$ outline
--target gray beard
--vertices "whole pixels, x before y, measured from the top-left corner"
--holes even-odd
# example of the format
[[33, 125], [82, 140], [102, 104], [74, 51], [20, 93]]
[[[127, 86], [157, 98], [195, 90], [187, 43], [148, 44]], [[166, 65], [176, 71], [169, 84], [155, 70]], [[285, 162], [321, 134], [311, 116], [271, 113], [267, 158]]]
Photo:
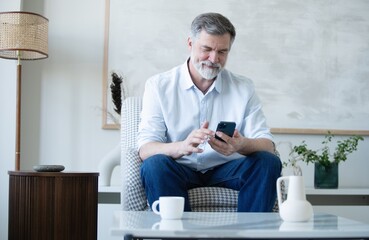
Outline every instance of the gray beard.
[[207, 80], [211, 80], [215, 78], [219, 74], [222, 69], [221, 65], [219, 64], [213, 64], [211, 65], [216, 65], [214, 66], [218, 67], [213, 69], [204, 67], [202, 66], [207, 64], [207, 61], [202, 61], [198, 63], [195, 63], [192, 59], [193, 64], [195, 68], [203, 78]]

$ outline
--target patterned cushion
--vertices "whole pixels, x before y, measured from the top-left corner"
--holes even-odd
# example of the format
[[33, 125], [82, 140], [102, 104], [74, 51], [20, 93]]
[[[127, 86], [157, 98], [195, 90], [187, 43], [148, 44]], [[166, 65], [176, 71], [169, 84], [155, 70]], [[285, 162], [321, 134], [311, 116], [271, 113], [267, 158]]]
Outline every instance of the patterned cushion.
[[224, 211], [234, 211], [237, 209], [238, 195], [238, 191], [230, 189], [218, 187], [200, 187], [189, 190], [189, 196], [191, 208], [195, 211], [214, 211], [217, 209], [224, 209]]

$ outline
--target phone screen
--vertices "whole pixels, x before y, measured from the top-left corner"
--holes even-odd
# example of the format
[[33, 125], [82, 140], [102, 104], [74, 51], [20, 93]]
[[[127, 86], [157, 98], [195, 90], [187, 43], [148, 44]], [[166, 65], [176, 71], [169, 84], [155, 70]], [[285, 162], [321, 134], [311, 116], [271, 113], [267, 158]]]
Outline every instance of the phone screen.
[[[220, 123], [219, 121], [216, 131], [218, 131], [222, 132], [231, 137], [232, 137], [235, 130], [236, 124], [235, 122], [231, 122], [221, 121]], [[215, 138], [224, 142], [224, 140], [219, 137], [216, 135], [215, 134]]]

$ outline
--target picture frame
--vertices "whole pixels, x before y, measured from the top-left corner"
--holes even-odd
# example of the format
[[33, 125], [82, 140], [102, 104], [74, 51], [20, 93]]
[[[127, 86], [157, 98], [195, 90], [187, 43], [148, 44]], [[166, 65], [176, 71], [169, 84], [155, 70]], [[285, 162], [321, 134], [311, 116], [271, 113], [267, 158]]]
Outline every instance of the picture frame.
[[120, 123], [119, 121], [120, 117], [114, 110], [110, 87], [111, 81], [111, 74], [109, 71], [109, 36], [110, 14], [110, 0], [105, 0], [105, 12], [104, 35], [104, 46], [103, 65], [102, 88], [102, 128], [110, 130], [118, 130], [120, 127]]
[[[303, 57], [307, 54], [300, 44], [311, 51], [320, 52], [321, 39], [310, 39], [316, 43], [309, 45], [303, 34], [298, 34], [301, 29], [300, 25], [304, 25], [312, 32], [321, 30], [319, 26], [310, 23], [319, 20], [320, 15], [307, 15], [318, 19], [299, 19], [299, 25], [282, 28], [273, 28], [274, 35], [268, 36], [269, 32], [264, 32], [257, 24], [264, 26], [277, 23], [279, 21], [284, 22], [290, 13], [277, 16], [282, 19], [269, 19], [270, 14], [264, 13], [263, 24], [258, 20], [249, 19], [245, 20], [233, 15], [232, 6], [220, 7], [228, 2], [218, 0], [212, 3], [212, 8], [227, 9], [226, 15], [233, 17], [243, 33], [237, 37], [237, 41], [249, 47], [240, 51], [231, 49], [239, 59], [229, 62], [228, 66], [232, 65], [237, 72], [245, 71], [237, 61], [249, 67], [247, 73], [252, 79], [256, 79], [256, 89], [265, 105], [264, 110], [273, 134], [313, 134], [324, 135], [329, 130], [332, 134], [343, 135], [369, 135], [369, 128], [362, 119], [365, 119], [368, 113], [358, 112], [364, 107], [348, 105], [340, 96], [349, 94], [352, 98], [354, 93], [346, 91], [347, 77], [358, 76], [364, 76], [366, 69], [351, 67], [352, 63], [347, 62], [339, 53], [338, 58], [330, 53], [308, 61]], [[119, 25], [127, 35], [131, 38], [144, 39], [146, 45], [151, 40], [148, 36], [138, 35], [143, 31], [137, 33], [142, 26], [135, 20], [142, 16], [144, 11], [145, 16], [153, 21], [159, 21], [155, 14], [161, 14], [149, 8], [155, 7], [159, 11], [170, 15], [171, 25], [178, 26], [174, 30], [182, 29], [193, 18], [192, 14], [203, 9], [192, 9], [187, 2], [178, 2], [179, 6], [184, 3], [191, 12], [181, 15], [176, 12], [178, 17], [174, 18], [172, 13], [165, 10], [169, 3], [171, 10], [177, 9], [173, 2], [162, 2], [163, 6], [153, 6], [150, 1], [114, 0], [106, 0], [105, 23], [103, 86], [103, 129], [118, 129], [120, 124], [115, 121], [116, 115], [113, 110], [111, 98], [109, 92], [109, 75], [114, 66], [109, 67], [111, 57], [109, 53], [114, 48], [111, 44], [117, 45], [116, 41], [125, 36], [109, 31], [110, 28]], [[131, 52], [137, 50], [123, 45], [118, 48], [127, 47], [126, 51], [118, 56], [113, 56], [114, 60], [124, 59], [123, 64], [116, 65], [118, 69], [125, 67], [124, 72], [128, 77], [128, 91], [129, 95], [141, 96], [145, 79], [155, 73], [161, 72], [175, 65], [168, 57], [174, 55], [179, 59], [185, 59], [187, 49], [178, 49], [183, 43], [175, 42], [175, 47], [171, 46], [165, 49], [167, 55], [161, 56], [160, 61], [148, 62], [143, 62], [143, 65], [149, 68], [146, 72], [151, 74], [143, 76], [142, 72], [137, 73], [125, 58], [138, 62], [143, 59], [136, 59], [140, 55]], [[323, 77], [332, 74], [330, 65], [337, 62], [350, 68], [354, 69], [342, 76], [335, 72], [334, 81]], [[259, 35], [265, 37], [266, 46], [273, 50], [277, 49], [274, 55], [270, 55], [270, 50], [256, 54], [249, 54], [250, 49], [264, 49], [259, 46], [260, 40], [248, 36]], [[277, 42], [272, 36], [280, 36], [280, 39], [288, 38], [290, 55], [284, 54], [280, 59], [278, 54], [279, 44], [284, 44], [286, 41]], [[261, 70], [276, 63], [280, 67], [288, 66], [284, 73], [283, 83], [274, 85], [281, 71], [274, 67], [268, 70]], [[174, 44], [173, 41], [186, 39], [187, 32], [181, 31], [171, 36], [165, 35], [167, 43]], [[324, 99], [325, 103], [324, 108], [310, 101], [312, 94], [315, 95], [322, 88], [326, 89], [325, 96], [319, 95], [311, 99]], [[352, 89], [362, 89], [363, 82], [356, 79], [349, 83]], [[312, 83], [321, 83], [321, 87], [306, 88], [306, 83], [312, 77], [316, 77]], [[346, 120], [343, 114], [348, 110], [353, 111], [351, 115], [356, 125]], [[256, 61], [252, 56], [264, 56], [265, 62], [260, 68], [260, 61]], [[353, 58], [361, 58], [363, 54], [353, 49]], [[305, 94], [302, 96], [295, 91], [291, 93], [291, 86]], [[320, 57], [326, 58], [326, 65], [321, 66]], [[242, 2], [242, 4], [270, 4], [255, 2]], [[364, 13], [359, 11], [349, 13], [359, 15]], [[163, 45], [157, 45], [156, 49], [164, 49]], [[340, 104], [344, 104], [341, 109], [334, 107]], [[301, 75], [296, 74], [301, 70], [306, 71]], [[336, 124], [339, 120], [345, 123], [340, 125]], [[163, 22], [154, 22], [160, 27]], [[144, 4], [152, 5], [143, 9]], [[365, 35], [363, 35], [357, 39], [365, 39]], [[327, 44], [335, 45], [327, 39]], [[152, 68], [160, 62], [160, 67]], [[335, 124], [329, 126], [328, 122], [334, 122]], [[266, 5], [260, 9], [269, 9]], [[126, 23], [135, 22], [135, 26]], [[304, 2], [303, 5], [309, 5], [309, 2]], [[177, 50], [173, 55], [172, 48]], [[299, 69], [294, 71], [288, 70], [294, 68]], [[348, 24], [351, 18], [347, 16]], [[116, 13], [109, 11], [113, 8]], [[154, 54], [163, 54], [161, 51]], [[320, 74], [316, 69], [322, 70]], [[115, 4], [112, 8], [111, 1]], [[310, 69], [305, 68], [305, 63]], [[279, 11], [283, 11], [283, 5]], [[115, 16], [125, 19], [117, 19]], [[327, 122], [326, 118], [332, 118]], [[249, 10], [252, 6], [247, 6]]]

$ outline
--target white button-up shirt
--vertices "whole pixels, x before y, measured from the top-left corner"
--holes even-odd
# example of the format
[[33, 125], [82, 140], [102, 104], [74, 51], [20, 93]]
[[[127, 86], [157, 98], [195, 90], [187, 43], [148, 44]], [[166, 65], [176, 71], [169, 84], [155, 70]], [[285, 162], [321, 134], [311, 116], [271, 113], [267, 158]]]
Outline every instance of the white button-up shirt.
[[[203, 94], [194, 84], [190, 76], [187, 62], [182, 65], [176, 67], [167, 72], [156, 75], [148, 79], [146, 83], [138, 135], [138, 149], [143, 145], [149, 142], [161, 142], [165, 143], [185, 140], [192, 131], [199, 128], [204, 121], [209, 121], [209, 129], [216, 131], [217, 124], [221, 121], [231, 121], [236, 122], [236, 127], [241, 135], [250, 138], [266, 138], [273, 141], [273, 137], [267, 126], [260, 101], [255, 92], [254, 86], [251, 80], [240, 75], [236, 75], [225, 69], [222, 70], [206, 94]], [[197, 171], [204, 171], [213, 167], [234, 159], [242, 157], [242, 155], [236, 153], [229, 156], [225, 156], [215, 151], [207, 144], [203, 153], [194, 153], [177, 160], [180, 163], [188, 166]]]

